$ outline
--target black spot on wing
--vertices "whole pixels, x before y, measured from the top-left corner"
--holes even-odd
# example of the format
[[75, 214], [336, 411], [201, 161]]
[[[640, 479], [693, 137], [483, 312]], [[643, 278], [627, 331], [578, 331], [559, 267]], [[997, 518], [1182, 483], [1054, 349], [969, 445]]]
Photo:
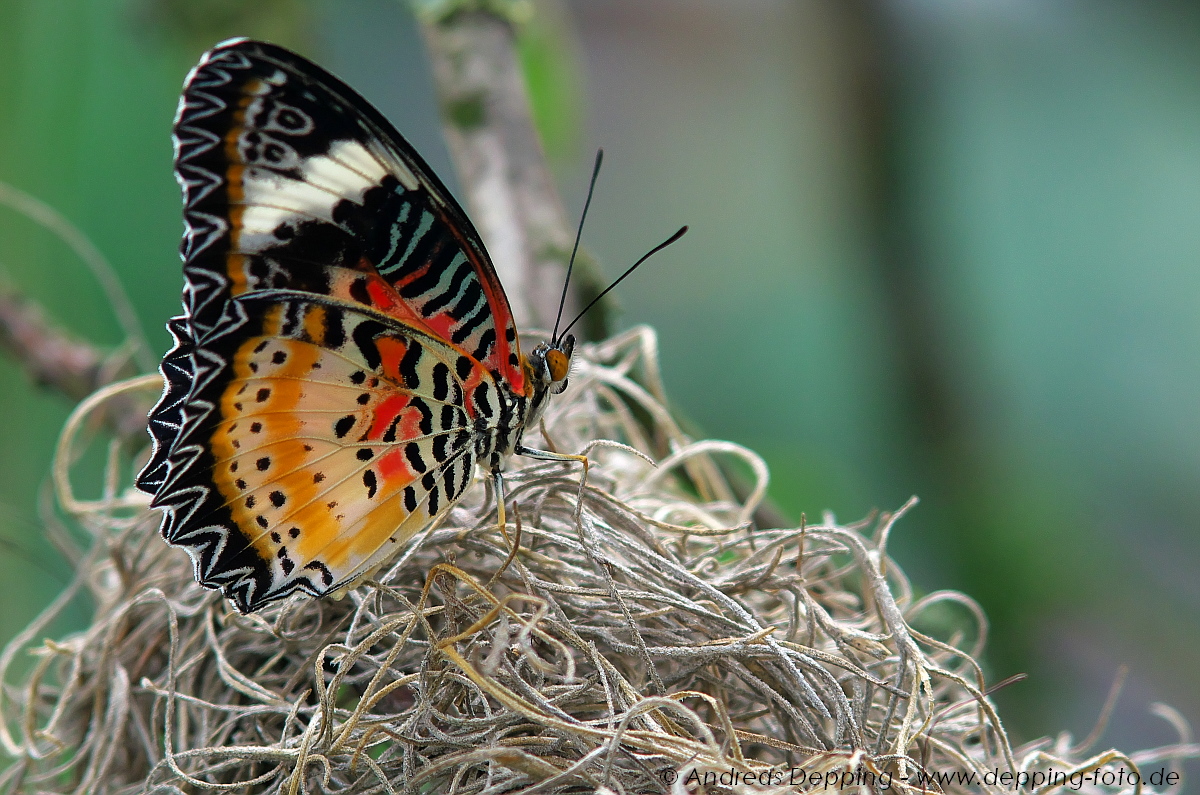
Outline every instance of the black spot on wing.
[[445, 363], [438, 361], [434, 366], [432, 371], [433, 379], [433, 396], [435, 400], [441, 401], [445, 401], [449, 395], [450, 389], [450, 371]]
[[413, 400], [410, 405], [415, 406], [421, 414], [421, 418], [419, 422], [419, 428], [422, 434], [427, 435], [432, 434], [433, 430], [433, 412], [424, 400]]
[[474, 367], [472, 360], [464, 356], [461, 356], [456, 360], [455, 367], [459, 380], [465, 381], [469, 378]]
[[321, 574], [324, 585], [328, 587], [333, 584], [333, 577], [328, 567], [318, 561], [313, 561], [305, 565], [304, 569], [317, 571]]
[[472, 398], [478, 412], [484, 416], [490, 418], [494, 415], [494, 409], [491, 405], [489, 398], [489, 390], [486, 383], [480, 383], [473, 391]]
[[350, 296], [355, 300], [363, 304], [371, 305], [372, 303], [367, 287], [367, 280], [364, 276], [353, 280], [350, 287], [349, 292]]
[[461, 493], [465, 490], [471, 479], [473, 472], [473, 465], [469, 466], [464, 466], [462, 469], [462, 480], [456, 493]]
[[[297, 329], [301, 327], [300, 309], [300, 305], [294, 302], [289, 302], [284, 305], [283, 321], [280, 328], [281, 336], [288, 337], [294, 336]], [[252, 274], [255, 267], [262, 263], [263, 273], [259, 278], [265, 278], [266, 274], [269, 270], [260, 258], [254, 258], [251, 268]]]
[[422, 457], [420, 451], [420, 445], [416, 442], [409, 442], [405, 447], [404, 452], [405, 456], [413, 470], [418, 473], [425, 473], [427, 466]]
[[391, 443], [396, 441], [398, 424], [402, 418], [403, 414], [398, 414], [389, 425], [382, 438], [382, 441], [386, 443]]
[[417, 367], [423, 352], [422, 346], [415, 341], [410, 341], [405, 353], [398, 366], [399, 372], [404, 380], [406, 388], [413, 390], [419, 389], [420, 381]]
[[342, 438], [346, 436], [356, 423], [356, 419], [355, 415], [346, 415], [339, 419], [334, 426], [334, 432], [337, 438]]
[[374, 339], [387, 329], [381, 322], [367, 319], [359, 322], [352, 333], [353, 341], [370, 369], [378, 369], [382, 361]]
[[341, 308], [331, 306], [326, 309], [324, 343], [328, 347], [332, 349], [340, 349], [345, 343], [345, 314]]
[[457, 477], [454, 464], [446, 467], [443, 473], [443, 489], [447, 500], [453, 500], [457, 495], [456, 486], [457, 488]]

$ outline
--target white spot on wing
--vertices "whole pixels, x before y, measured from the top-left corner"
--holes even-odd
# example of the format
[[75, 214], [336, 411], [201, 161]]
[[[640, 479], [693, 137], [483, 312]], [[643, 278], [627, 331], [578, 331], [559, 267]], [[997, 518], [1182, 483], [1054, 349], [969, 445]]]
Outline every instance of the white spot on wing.
[[333, 194], [361, 203], [364, 192], [381, 183], [387, 173], [380, 163], [369, 155], [359, 142], [353, 141], [339, 141], [332, 146], [328, 155], [315, 156], [305, 160], [302, 165], [305, 180]]
[[338, 141], [330, 150], [329, 156], [347, 168], [379, 182], [390, 171], [408, 191], [415, 189], [418, 183], [417, 179], [398, 157], [389, 151], [377, 152], [374, 145], [369, 149], [356, 140]]
[[332, 209], [343, 198], [305, 181], [292, 179], [265, 169], [246, 169], [243, 182], [245, 209], [242, 218], [242, 232], [239, 249], [250, 254], [279, 243], [273, 232], [282, 225], [295, 225], [299, 222], [314, 219], [332, 223]]
[[253, 253], [278, 244], [279, 240], [273, 233], [282, 225], [292, 225], [307, 220], [319, 220], [332, 223], [333, 208], [344, 199], [361, 205], [366, 191], [378, 185], [388, 173], [384, 166], [357, 141], [344, 140], [333, 143], [328, 154], [305, 158], [297, 164], [302, 178], [295, 179], [268, 168], [247, 168], [243, 176], [244, 206], [240, 249], [247, 253]]

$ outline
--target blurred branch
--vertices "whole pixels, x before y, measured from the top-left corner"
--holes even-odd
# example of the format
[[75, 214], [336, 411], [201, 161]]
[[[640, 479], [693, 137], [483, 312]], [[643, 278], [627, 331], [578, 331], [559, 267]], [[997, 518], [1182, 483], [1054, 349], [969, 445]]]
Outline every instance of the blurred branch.
[[50, 322], [41, 307], [10, 287], [0, 288], [0, 346], [11, 355], [36, 383], [50, 388], [73, 400], [80, 400], [100, 386], [107, 356], [102, 351], [89, 343], [79, 340]]
[[[154, 369], [155, 362], [131, 303], [112, 266], [86, 235], [50, 205], [0, 180], [0, 206], [6, 206], [54, 234], [78, 256], [100, 285], [125, 335], [124, 343], [115, 352], [109, 352], [75, 336], [51, 321], [42, 307], [9, 285], [0, 285], [0, 349], [7, 351], [38, 385], [47, 387], [76, 402], [138, 367], [148, 370]], [[148, 403], [131, 397], [113, 401], [106, 409], [104, 419], [118, 434], [126, 435], [137, 432], [145, 426]]]
[[[523, 3], [468, 3], [415, 3], [431, 59], [449, 148], [463, 184], [470, 214], [494, 261], [519, 327], [551, 327], [554, 323], [573, 234], [542, 149], [515, 46], [514, 19], [530, 9]], [[579, 305], [577, 284], [563, 313], [570, 318]]]
[[134, 309], [113, 267], [87, 236], [50, 205], [0, 180], [0, 205], [7, 206], [57, 236], [76, 254], [100, 285], [138, 363], [142, 369], [153, 370], [156, 363]]
[[[11, 287], [0, 287], [0, 345], [38, 385], [47, 387], [74, 401], [78, 401], [127, 372], [129, 357], [108, 353], [88, 342], [78, 339], [49, 320], [41, 307]], [[143, 401], [130, 398], [112, 402], [105, 420], [118, 432], [124, 435], [136, 432], [145, 426], [148, 405]]]
[[[472, 218], [492, 256], [519, 327], [534, 325], [547, 329], [554, 325], [574, 229], [569, 225], [534, 123], [532, 108], [517, 55], [514, 27], [534, 11], [530, 3], [519, 0], [413, 0], [432, 62], [449, 150], [458, 170]], [[586, 272], [590, 264], [582, 251], [564, 310], [565, 320], [575, 316], [578, 307], [598, 293], [595, 278]], [[753, 518], [762, 527], [786, 527], [791, 521], [769, 500], [763, 500]], [[718, 466], [740, 499], [750, 491], [747, 478], [719, 461]], [[605, 326], [604, 306], [593, 309], [597, 322], [585, 327], [585, 335], [598, 339], [613, 331]]]

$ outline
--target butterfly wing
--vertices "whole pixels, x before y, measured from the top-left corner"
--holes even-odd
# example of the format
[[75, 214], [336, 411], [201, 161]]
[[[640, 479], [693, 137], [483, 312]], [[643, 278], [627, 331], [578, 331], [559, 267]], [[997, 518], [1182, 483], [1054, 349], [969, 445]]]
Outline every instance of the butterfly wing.
[[382, 314], [344, 302], [291, 291], [262, 291], [229, 302], [225, 320], [237, 330], [197, 347], [176, 329], [181, 344], [164, 360], [164, 371], [201, 372], [180, 416], [167, 478], [153, 504], [164, 511], [163, 536], [171, 543], [186, 547], [193, 560], [198, 582], [219, 589], [244, 613], [299, 590], [318, 596], [334, 592], [390, 557], [406, 539], [444, 514], [469, 484], [477, 458], [477, 436], [467, 394], [496, 389], [487, 370], [452, 346]]
[[[184, 314], [169, 323], [176, 344], [163, 360], [165, 392], [149, 418], [155, 449], [136, 482], [165, 512], [163, 535], [192, 553], [200, 583], [221, 589], [245, 611], [297, 589], [328, 594], [370, 567], [389, 547], [437, 518], [470, 477], [476, 455], [465, 420], [477, 409], [476, 395], [499, 405], [499, 390], [519, 400], [526, 390], [515, 329], [506, 298], [479, 237], [447, 190], [395, 129], [357, 93], [319, 67], [286, 49], [238, 39], [216, 46], [188, 75], [175, 124], [176, 175], [184, 194]], [[446, 402], [436, 384], [384, 381], [384, 354], [367, 355], [380, 333], [394, 349], [419, 350], [451, 369], [457, 397]], [[376, 400], [407, 402], [395, 427], [361, 439], [363, 423], [375, 423]], [[373, 440], [417, 453], [427, 469], [406, 471], [407, 454], [390, 452], [374, 464], [357, 459]], [[307, 357], [322, 367], [305, 373], [279, 370], [253, 349], [260, 345], [291, 363]], [[253, 388], [268, 391], [267, 406], [230, 395], [270, 372], [278, 382]], [[355, 423], [346, 436], [316, 430], [319, 418]], [[356, 393], [352, 375], [361, 372], [384, 386]], [[436, 432], [422, 430], [423, 407], [437, 416]], [[300, 484], [320, 472], [337, 485]], [[313, 438], [300, 442], [295, 427]]]

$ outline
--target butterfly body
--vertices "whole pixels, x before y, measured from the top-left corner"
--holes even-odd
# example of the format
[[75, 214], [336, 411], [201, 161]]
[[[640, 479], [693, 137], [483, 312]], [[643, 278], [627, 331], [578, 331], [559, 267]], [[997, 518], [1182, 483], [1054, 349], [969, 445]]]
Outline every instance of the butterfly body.
[[565, 384], [573, 342], [569, 336], [523, 355], [506, 297], [479, 237], [446, 189], [392, 126], [361, 97], [315, 64], [273, 45], [239, 39], [216, 46], [188, 76], [175, 125], [176, 174], [184, 193], [184, 313], [167, 324], [176, 344], [163, 360], [164, 395], [149, 417], [154, 450], [137, 483], [164, 513], [162, 535], [190, 553], [199, 584], [220, 590], [244, 613], [298, 591], [320, 596], [340, 592], [390, 557], [414, 534], [440, 520], [468, 486], [478, 465], [498, 477], [509, 455], [527, 452], [521, 437]]

